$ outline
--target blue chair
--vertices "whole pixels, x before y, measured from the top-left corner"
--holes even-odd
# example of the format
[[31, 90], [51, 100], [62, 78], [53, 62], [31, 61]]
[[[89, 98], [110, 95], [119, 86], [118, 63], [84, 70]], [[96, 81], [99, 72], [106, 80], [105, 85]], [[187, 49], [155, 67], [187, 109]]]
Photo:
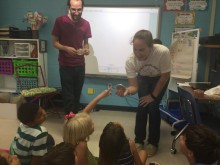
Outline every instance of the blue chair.
[[184, 128], [180, 130], [180, 131], [174, 138], [172, 144], [171, 153], [175, 154], [176, 153], [175, 144], [176, 141], [179, 137], [182, 134], [189, 124], [199, 124], [201, 123], [201, 119], [199, 111], [197, 107], [197, 104], [195, 99], [193, 95], [188, 91], [181, 87], [178, 87], [178, 91], [180, 104], [180, 108], [182, 117], [182, 120], [186, 122], [186, 124]]
[[180, 108], [182, 116], [187, 122], [187, 123], [194, 124], [201, 124], [201, 120], [200, 113], [197, 106], [197, 103], [194, 96], [189, 91], [184, 89], [184, 88], [179, 86], [178, 89], [179, 98], [180, 102]]

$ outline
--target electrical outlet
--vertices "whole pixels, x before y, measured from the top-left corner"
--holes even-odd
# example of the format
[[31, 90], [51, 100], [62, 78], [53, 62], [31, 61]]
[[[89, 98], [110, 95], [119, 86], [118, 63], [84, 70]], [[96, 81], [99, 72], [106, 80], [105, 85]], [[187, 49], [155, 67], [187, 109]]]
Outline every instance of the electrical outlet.
[[95, 92], [94, 88], [88, 88], [87, 91], [88, 94], [94, 94]]
[[39, 48], [39, 52], [44, 53], [48, 52], [47, 51], [47, 41], [45, 40], [40, 40], [39, 43], [40, 41]]

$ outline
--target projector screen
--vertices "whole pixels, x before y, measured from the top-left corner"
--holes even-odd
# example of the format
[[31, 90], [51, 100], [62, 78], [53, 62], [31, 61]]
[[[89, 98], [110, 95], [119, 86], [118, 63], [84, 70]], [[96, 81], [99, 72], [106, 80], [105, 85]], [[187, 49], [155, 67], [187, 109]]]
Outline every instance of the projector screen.
[[87, 20], [90, 24], [92, 33], [92, 38], [89, 39], [90, 49], [90, 55], [85, 56], [86, 66], [86, 74], [89, 75], [115, 76], [126, 76], [125, 66], [125, 62], [128, 56], [132, 53], [133, 49], [131, 43], [133, 36], [138, 30], [144, 29], [152, 31], [153, 38], [159, 38], [160, 18], [160, 7], [104, 7], [84, 6], [82, 17]]

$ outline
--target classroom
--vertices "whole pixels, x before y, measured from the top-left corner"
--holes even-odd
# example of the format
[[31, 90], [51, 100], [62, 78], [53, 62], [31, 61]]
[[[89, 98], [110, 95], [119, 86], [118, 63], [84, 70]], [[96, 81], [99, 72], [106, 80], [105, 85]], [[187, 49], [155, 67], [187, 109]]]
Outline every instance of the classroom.
[[[69, 114], [71, 108], [76, 109], [75, 113], [81, 112], [95, 98], [107, 89], [111, 89], [111, 94], [100, 99], [91, 110], [91, 117], [94, 122], [95, 131], [90, 137], [88, 144], [90, 150], [95, 156], [99, 157], [99, 139], [105, 125], [111, 121], [121, 122], [127, 136], [134, 139], [137, 122], [135, 121], [137, 109], [140, 103], [139, 97], [142, 93], [135, 84], [137, 80], [128, 76], [126, 59], [135, 51], [135, 33], [140, 30], [149, 30], [152, 34], [153, 39], [160, 38], [163, 47], [170, 51], [170, 74], [163, 86], [150, 92], [142, 104], [148, 106], [151, 102], [160, 98], [158, 105], [161, 120], [160, 131], [160, 138], [159, 147], [156, 147], [158, 153], [148, 158], [147, 162], [157, 162], [161, 164], [187, 164], [187, 160], [180, 151], [178, 144], [175, 145], [177, 149], [171, 148], [174, 136], [170, 135], [171, 130], [183, 131], [184, 126], [181, 122], [183, 118], [181, 112], [184, 103], [181, 99], [180, 89], [185, 90], [192, 94], [195, 100], [196, 109], [199, 109], [198, 115], [212, 121], [203, 124], [212, 126], [220, 134], [220, 82], [220, 21], [216, 21], [220, 16], [220, 2], [216, 0], [104, 0], [84, 0], [83, 10], [69, 7], [67, 1], [53, 0], [42, 0], [38, 1], [30, 0], [20, 0], [19, 3], [12, 0], [0, 1], [0, 117], [1, 133], [9, 138], [0, 137], [0, 148], [8, 148], [16, 132], [19, 122], [17, 118], [17, 110], [23, 102], [34, 102], [40, 105], [44, 104], [48, 117], [44, 125], [54, 136], [55, 143], [57, 144], [63, 141], [62, 133], [64, 120], [63, 116]], [[81, 45], [76, 47], [73, 54], [78, 55], [77, 59], [82, 67], [80, 71], [75, 69], [74, 73], [85, 72], [78, 87], [78, 101], [72, 101], [67, 93], [69, 88], [64, 89], [65, 82], [68, 78], [68, 65], [61, 67], [62, 62], [76, 65], [72, 60], [65, 60], [67, 49], [70, 53], [71, 48], [66, 48], [61, 44], [69, 34], [64, 37], [58, 38], [59, 31], [57, 17], [79, 13], [82, 18], [89, 22], [91, 29], [86, 31], [84, 35], [89, 40], [76, 41], [76, 45]], [[39, 95], [27, 89], [42, 87]], [[161, 66], [165, 71], [166, 59]], [[85, 71], [82, 70], [85, 60]], [[82, 32], [78, 32], [76, 36], [80, 36]], [[130, 87], [132, 83], [136, 88]], [[6, 126], [10, 131], [5, 131]], [[65, 29], [61, 23], [61, 29]], [[156, 88], [156, 82], [152, 88]], [[61, 80], [61, 71], [63, 75]], [[120, 93], [121, 89], [124, 93]]]

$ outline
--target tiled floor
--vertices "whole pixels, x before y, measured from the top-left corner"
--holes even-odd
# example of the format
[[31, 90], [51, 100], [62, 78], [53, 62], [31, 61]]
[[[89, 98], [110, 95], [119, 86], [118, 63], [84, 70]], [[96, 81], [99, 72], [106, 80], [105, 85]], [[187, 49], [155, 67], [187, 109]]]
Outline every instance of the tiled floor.
[[[133, 112], [111, 111], [105, 110], [99, 110], [101, 111], [91, 112], [91, 116], [94, 122], [95, 132], [92, 134], [88, 143], [89, 148], [94, 155], [98, 156], [99, 152], [98, 144], [100, 135], [104, 127], [108, 122], [113, 121], [117, 121], [121, 123], [124, 127], [127, 137], [134, 138], [134, 131], [135, 113]], [[171, 126], [162, 120], [161, 129], [161, 134], [160, 147], [157, 155], [153, 157], [148, 159], [149, 162], [153, 161], [157, 161], [162, 165], [184, 165], [188, 164], [186, 159], [181, 153], [177, 152], [178, 153], [174, 155], [170, 153], [170, 150], [173, 137], [170, 134]], [[1, 119], [0, 117], [0, 148], [8, 148], [13, 137], [17, 129], [19, 123], [17, 120]], [[56, 114], [49, 114], [47, 121], [43, 125], [47, 128], [50, 134], [52, 134], [57, 144], [62, 141], [62, 126], [64, 121], [63, 118], [59, 118]], [[178, 150], [178, 142], [176, 146], [178, 152]]]

